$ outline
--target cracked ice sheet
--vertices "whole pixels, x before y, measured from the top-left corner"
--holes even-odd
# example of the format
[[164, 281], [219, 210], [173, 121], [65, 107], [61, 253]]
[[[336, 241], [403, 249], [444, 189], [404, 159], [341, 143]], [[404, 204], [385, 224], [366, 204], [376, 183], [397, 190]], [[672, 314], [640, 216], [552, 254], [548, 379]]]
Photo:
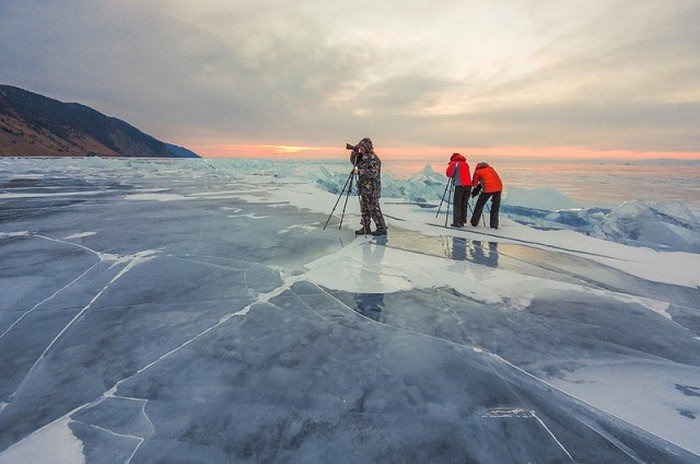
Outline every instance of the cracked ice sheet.
[[[82, 317], [66, 327], [64, 335], [50, 342], [51, 349], [27, 372], [27, 367], [34, 361], [25, 354], [13, 356], [17, 343], [0, 354], [11, 358], [3, 363], [26, 375], [0, 416], [0, 440], [10, 442], [35, 427], [53, 419], [101, 394], [109, 387], [216, 322], [233, 308], [240, 308], [254, 300], [255, 292], [275, 284], [275, 272], [262, 267], [246, 266], [210, 266], [205, 262], [179, 261], [168, 256], [140, 263], [116, 280], [112, 277], [97, 293], [101, 297], [82, 310]], [[27, 339], [47, 342], [39, 334], [32, 335], [31, 326], [16, 326], [18, 332], [11, 342], [28, 330]], [[113, 274], [126, 270], [125, 266], [110, 270]], [[44, 400], [60, 391], [54, 402]], [[249, 286], [244, 279], [246, 272], [252, 278]], [[15, 375], [4, 380], [3, 385], [15, 379]], [[43, 318], [55, 319], [49, 311]]]
[[[123, 160], [106, 164], [120, 169], [92, 171], [91, 181], [100, 183], [109, 176], [126, 179], [145, 188], [172, 185], [167, 191], [188, 197], [188, 201], [123, 201], [127, 188], [111, 197], [108, 209], [103, 199], [86, 197], [84, 203], [64, 207], [35, 200], [30, 206], [40, 206], [42, 213], [28, 216], [21, 207], [33, 199], [17, 199], [7, 232], [39, 231], [47, 237], [63, 237], [82, 232], [85, 223], [100, 233], [80, 240], [88, 248], [118, 255], [133, 255], [145, 249], [162, 249], [158, 257], [129, 271], [114, 289], [103, 294], [98, 315], [88, 314], [75, 328], [64, 348], [50, 356], [53, 366], [40, 389], [23, 398], [41, 404], [53, 399], [65, 402], [56, 408], [56, 414], [65, 413], [109, 390], [114, 382], [152, 362], [165, 350], [174, 346], [172, 354], [119, 385], [119, 394], [132, 393], [154, 419], [159, 433], [137, 454], [133, 462], [153, 460], [162, 453], [165, 461], [182, 451], [201, 457], [205, 449], [226, 459], [233, 451], [252, 458], [268, 451], [279, 457], [300, 449], [299, 458], [329, 447], [323, 430], [337, 422], [338, 404], [347, 401], [345, 421], [332, 431], [341, 448], [356, 437], [372, 439], [380, 449], [386, 443], [379, 440], [384, 429], [392, 431], [391, 440], [409, 437], [411, 432], [398, 430], [398, 422], [368, 413], [366, 420], [376, 426], [368, 432], [358, 425], [365, 419], [354, 407], [377, 407], [376, 399], [399, 397], [406, 409], [430, 413], [427, 419], [418, 418], [419, 426], [432, 426], [435, 440], [425, 448], [447, 441], [452, 450], [460, 449], [461, 438], [450, 428], [441, 428], [440, 418], [453, 419], [460, 375], [466, 375], [469, 382], [483, 380], [484, 386], [470, 386], [465, 394], [485, 408], [477, 417], [488, 413], [481, 395], [491, 387], [503, 392], [503, 381], [473, 368], [474, 357], [444, 353], [446, 343], [466, 344], [469, 353], [494, 352], [518, 364], [530, 364], [541, 377], [553, 368], [558, 376], [570, 366], [533, 365], [537, 355], [565, 352], [580, 356], [584, 344], [565, 345], [569, 332], [558, 333], [551, 325], [556, 321], [588, 332], [603, 331], [607, 337], [587, 341], [593, 354], [607, 351], [616, 331], [630, 338], [628, 345], [615, 344], [614, 349], [640, 352], [642, 357], [665, 357], [687, 363], [697, 352], [668, 320], [644, 309], [617, 318], [602, 294], [582, 289], [580, 301], [567, 302], [568, 319], [553, 311], [557, 300], [533, 298], [534, 291], [518, 289], [518, 299], [505, 301], [496, 284], [475, 290], [475, 295], [490, 303], [477, 308], [490, 317], [457, 323], [452, 316], [451, 327], [464, 329], [457, 343], [442, 333], [430, 334], [430, 356], [421, 357], [422, 333], [433, 327], [430, 321], [415, 315], [424, 306], [436, 314], [450, 295], [431, 292], [429, 270], [407, 266], [416, 276], [406, 276], [395, 265], [385, 274], [407, 289], [384, 296], [388, 303], [395, 295], [424, 296], [420, 303], [397, 308], [420, 324], [411, 327], [412, 333], [396, 335], [395, 328], [367, 329], [368, 319], [353, 323], [347, 322], [348, 305], [328, 315], [328, 296], [316, 289], [316, 295], [323, 303], [309, 303], [286, 291], [294, 317], [281, 317], [277, 308], [258, 304], [244, 317], [222, 318], [239, 308], [218, 307], [231, 280], [215, 280], [206, 291], [219, 297], [194, 299], [191, 280], [172, 271], [192, 269], [196, 264], [219, 269], [244, 269], [239, 263], [260, 262], [303, 279], [302, 265], [319, 256], [328, 256], [335, 249], [329, 244], [342, 242], [351, 234], [347, 229], [319, 231], [336, 197], [292, 182], [273, 180], [258, 176], [246, 188], [238, 200], [191, 194], [208, 190], [230, 191], [231, 180], [195, 176], [181, 184], [177, 170], [163, 176], [163, 163], [132, 163], [139, 166], [158, 165], [158, 178], [143, 176], [144, 169], [122, 170]], [[541, 426], [533, 422], [509, 425], [524, 433], [502, 440], [532, 454], [553, 452], [555, 457], [566, 456]], [[0, 429], [0, 437], [18, 420], [36, 422], [29, 432], [45, 422], [14, 398], [0, 412], [7, 421]], [[207, 301], [214, 305], [205, 317], [219, 326], [185, 345], [208, 327], [197, 320], [178, 317], [199, 311]], [[392, 382], [406, 372], [404, 355], [411, 366], [412, 356], [427, 365], [415, 367], [416, 379], [405, 388]], [[507, 289], [537, 282], [497, 268], [497, 275], [507, 280]], [[508, 390], [493, 401], [495, 408], [537, 409], [520, 401], [504, 405], [513, 393]], [[245, 279], [234, 293], [256, 297], [257, 278]], [[637, 334], [640, 313], [649, 330], [658, 316], [664, 337], [650, 330]], [[273, 214], [275, 218], [252, 220], [246, 217], [228, 218], [222, 207], [258, 217]], [[304, 409], [298, 391], [310, 382], [318, 383], [308, 388], [309, 403], [319, 408]], [[357, 201], [351, 201], [346, 222], [352, 228], [357, 218]], [[187, 311], [162, 313], [177, 303], [177, 297], [187, 300]], [[593, 442], [577, 443], [582, 457], [595, 452]], [[575, 426], [562, 442], [569, 448], [575, 436], [586, 431]], [[488, 280], [489, 270], [474, 268], [467, 275]], [[597, 318], [607, 311], [612, 319], [589, 321], [589, 313], [599, 307]], [[559, 437], [562, 428], [553, 428], [551, 416], [536, 414]], [[251, 432], [231, 435], [241, 446], [232, 446], [222, 430]], [[369, 454], [373, 451], [351, 442], [351, 452]], [[448, 401], [428, 401], [436, 392], [447, 393]], [[468, 430], [474, 418], [466, 417], [456, 430]], [[363, 400], [363, 390], [356, 386], [366, 381], [371, 393]], [[299, 224], [317, 225], [316, 231], [291, 228]], [[538, 325], [524, 325], [519, 315], [531, 317]], [[615, 308], [630, 308], [630, 301], [615, 301]], [[463, 296], [458, 296], [453, 312], [465, 305]], [[86, 437], [86, 441], [109, 439], [109, 432], [100, 437]], [[292, 208], [297, 195], [303, 213]], [[455, 369], [440, 369], [447, 358]], [[115, 407], [116, 422], [126, 414]], [[350, 263], [355, 267], [364, 257], [355, 256]], [[80, 178], [86, 173], [78, 168], [73, 175]], [[354, 252], [363, 253], [374, 249], [359, 247]], [[445, 268], [431, 260], [423, 264]], [[634, 322], [633, 330], [623, 324], [628, 320]], [[54, 271], [60, 271], [60, 260], [56, 260]], [[382, 388], [397, 395], [382, 395]], [[81, 379], [76, 390], [72, 378]], [[392, 227], [403, 223], [391, 218]], [[492, 454], [481, 461], [494, 462]], [[282, 295], [273, 302], [282, 306]], [[617, 322], [612, 330], [608, 329], [609, 322]], [[378, 269], [368, 265], [370, 275]], [[246, 423], [233, 423], [242, 416]], [[280, 230], [291, 230], [280, 238]], [[683, 385], [691, 393], [694, 385]], [[334, 407], [326, 414], [326, 403]], [[113, 427], [100, 421], [99, 427]], [[644, 351], [643, 343], [654, 349]], [[137, 437], [138, 430], [126, 432]], [[172, 289], [174, 299], [166, 298]], [[425, 437], [416, 432], [417, 441]], [[621, 458], [609, 462], [628, 462]], [[337, 393], [329, 396], [324, 389]], [[381, 362], [388, 357], [388, 367]], [[319, 214], [308, 213], [316, 208]]]
[[[117, 394], [149, 399], [145, 408], [157, 432], [139, 448], [134, 460], [166, 460], [174, 452], [188, 462], [261, 462], [266, 460], [292, 462], [371, 462], [405, 460], [428, 462], [450, 462], [470, 458], [477, 462], [548, 462], [567, 462], [567, 454], [534, 417], [521, 419], [481, 417], [490, 403], [522, 405], [516, 395], [489, 369], [488, 363], [472, 357], [465, 350], [362, 321], [326, 293], [324, 305], [307, 307], [301, 300], [281, 308], [269, 305], [255, 305], [247, 316], [232, 319], [156, 365], [118, 385]], [[271, 302], [296, 301], [288, 291]], [[339, 324], [334, 312], [341, 310], [350, 320]], [[536, 441], [537, 446], [522, 446]]]
[[[332, 292], [357, 312], [384, 324], [471, 346], [479, 352], [491, 353], [542, 380], [544, 385], [553, 385], [570, 395], [692, 452], [696, 452], [697, 418], [700, 389], [694, 390], [700, 383], [700, 345], [688, 331], [633, 302], [611, 300], [603, 295], [593, 295], [580, 291], [544, 292], [532, 301], [528, 308], [518, 309], [502, 304], [487, 304], [469, 299], [448, 289], [423, 289], [384, 294]], [[623, 400], [615, 403], [615, 397]]]
[[[338, 236], [325, 234], [317, 227], [312, 230], [293, 229], [297, 224], [320, 224], [326, 216], [301, 213], [291, 207], [270, 209], [265, 205], [237, 201], [193, 197], [184, 202], [128, 201], [116, 191], [105, 208], [104, 199], [63, 206], [32, 198], [17, 199], [8, 214], [8, 231], [2, 231], [0, 268], [7, 271], [0, 282], [7, 291], [3, 303], [15, 305], [8, 324], [48, 297], [7, 334], [0, 356], [12, 357], [0, 364], [12, 368], [12, 376], [0, 376], [3, 393], [0, 414], [0, 443], [3, 449], [74, 408], [91, 401], [123, 379], [253, 301], [259, 293], [279, 284], [280, 269], [290, 273], [307, 261], [338, 247]], [[142, 256], [145, 250], [158, 250], [149, 262], [140, 261], [108, 286], [109, 281], [130, 263], [122, 258]], [[115, 267], [106, 275], [102, 264], [70, 286], [65, 286], [99, 260]], [[84, 233], [86, 223], [99, 234], [81, 236], [78, 244], [58, 239]], [[227, 205], [253, 217], [230, 218], [220, 209]], [[186, 195], [205, 187], [190, 184], [174, 189], [174, 193]], [[141, 192], [163, 182], [140, 178]], [[105, 434], [92, 431], [85, 434], [104, 442]], [[98, 183], [111, 173], [98, 172], [93, 181]], [[29, 378], [21, 378], [37, 362]], [[284, 238], [279, 236], [280, 229], [290, 229]], [[104, 450], [124, 448], [118, 443]], [[70, 179], [61, 181], [69, 189]], [[34, 214], [24, 214], [30, 206]], [[36, 360], [49, 347], [42, 360]], [[118, 175], [127, 182], [128, 175]], [[23, 356], [14, 356], [20, 350]]]
[[[492, 312], [510, 312], [506, 319], [519, 318], [519, 330], [531, 336], [529, 340], [516, 333], [502, 341], [514, 349], [502, 348], [478, 331], [480, 316], [451, 315], [451, 323], [470, 324], [474, 331], [457, 337], [440, 333], [433, 318], [407, 324], [411, 329], [462, 343], [477, 343], [475, 347], [494, 351], [542, 379], [560, 378], [568, 370], [572, 381], [550, 382], [568, 393], [694, 453], [698, 452], [695, 438], [700, 430], [696, 418], [700, 405], [696, 397], [683, 397], [673, 386], [677, 384], [700, 386], [700, 345], [685, 328], [657, 317], [659, 302], [650, 302], [621, 293], [545, 279], [531, 277], [491, 267], [397, 250], [358, 238], [354, 244], [331, 256], [327, 256], [309, 264], [308, 279], [319, 285], [355, 296], [347, 304], [370, 318], [392, 325], [406, 326], [405, 321], [393, 322], [385, 307], [392, 298], [391, 294], [412, 295], [418, 290], [444, 287], [454, 289]], [[577, 311], [577, 304], [590, 306], [585, 317], [586, 324], [605, 326], [596, 336], [572, 330], [570, 325], [549, 325], [548, 330], [539, 332], [542, 321], [523, 319], [517, 313], [532, 313], [577, 322], [569, 311]], [[624, 358], [621, 362], [635, 365], [624, 371], [613, 368], [606, 371], [596, 360]], [[645, 370], [648, 355], [668, 360], [655, 363], [655, 382], [639, 382], [649, 375]], [[629, 394], [628, 380], [642, 386], [645, 393], [634, 400], [614, 401]], [[624, 320], [634, 320], [637, 337], [628, 335]], [[408, 298], [400, 305], [406, 313], [415, 304]], [[421, 306], [435, 305], [435, 298], [420, 301]], [[444, 301], [434, 306], [436, 311], [444, 310]], [[622, 335], [607, 332], [610, 327], [620, 330]], [[534, 354], [530, 360], [518, 352]], [[589, 381], [591, 369], [598, 377]], [[497, 318], [492, 324], [503, 325]], [[654, 348], [659, 343], [669, 347]], [[533, 299], [538, 304], [530, 309]], [[538, 352], [540, 345], [546, 348]]]
[[[34, 237], [27, 233], [0, 237], [0, 295], [0, 333], [4, 332], [18, 317], [4, 318], [11, 313], [22, 313], [64, 287], [99, 260], [86, 250], [67, 244], [48, 241], [39, 237]], [[57, 262], [61, 263], [61, 272], [57, 272]]]

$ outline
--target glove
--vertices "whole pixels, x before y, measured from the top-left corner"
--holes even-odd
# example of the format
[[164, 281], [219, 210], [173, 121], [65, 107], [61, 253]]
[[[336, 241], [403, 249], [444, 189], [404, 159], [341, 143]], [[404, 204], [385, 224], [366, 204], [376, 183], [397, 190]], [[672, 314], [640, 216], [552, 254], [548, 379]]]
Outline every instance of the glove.
[[480, 194], [481, 189], [481, 185], [478, 185], [478, 186], [472, 189], [471, 196], [473, 198]]

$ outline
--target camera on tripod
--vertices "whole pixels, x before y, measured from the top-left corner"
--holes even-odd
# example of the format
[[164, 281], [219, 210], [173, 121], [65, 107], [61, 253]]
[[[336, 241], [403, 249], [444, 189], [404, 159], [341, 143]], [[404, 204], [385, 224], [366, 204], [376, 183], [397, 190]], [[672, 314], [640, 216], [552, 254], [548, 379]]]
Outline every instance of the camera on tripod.
[[346, 143], [346, 150], [351, 150], [351, 162], [353, 165], [353, 169], [350, 173], [330, 214], [323, 227], [324, 231], [328, 224], [338, 205], [343, 195], [346, 195], [345, 201], [340, 221], [339, 230], [342, 226], [348, 199], [348, 198], [353, 188], [353, 179], [356, 172], [356, 167], [363, 154], [359, 151], [357, 146]]

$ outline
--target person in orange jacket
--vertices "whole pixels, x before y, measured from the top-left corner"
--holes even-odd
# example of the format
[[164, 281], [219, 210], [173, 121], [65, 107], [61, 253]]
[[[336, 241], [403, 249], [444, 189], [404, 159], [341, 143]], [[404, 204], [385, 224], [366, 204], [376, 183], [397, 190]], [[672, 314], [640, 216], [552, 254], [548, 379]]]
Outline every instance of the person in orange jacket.
[[471, 194], [472, 197], [479, 195], [470, 221], [473, 226], [477, 226], [479, 222], [485, 204], [490, 197], [491, 199], [490, 227], [497, 230], [500, 222], [498, 217], [503, 186], [501, 179], [495, 170], [485, 162], [480, 162], [476, 167], [472, 181], [472, 187], [474, 187]]
[[471, 190], [471, 181], [470, 168], [464, 156], [458, 153], [453, 153], [448, 164], [446, 171], [446, 176], [453, 179], [454, 187], [454, 197], [453, 220], [452, 227], [463, 227], [466, 221], [467, 215], [468, 202]]

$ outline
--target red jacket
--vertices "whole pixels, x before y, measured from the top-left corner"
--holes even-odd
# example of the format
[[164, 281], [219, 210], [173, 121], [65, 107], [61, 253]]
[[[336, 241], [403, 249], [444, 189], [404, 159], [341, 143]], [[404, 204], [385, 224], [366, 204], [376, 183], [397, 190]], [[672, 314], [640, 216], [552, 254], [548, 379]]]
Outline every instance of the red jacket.
[[459, 186], [469, 186], [471, 177], [469, 164], [466, 161], [465, 157], [458, 153], [454, 153], [451, 158], [446, 170], [446, 177], [454, 177], [454, 185]]
[[502, 191], [503, 187], [502, 182], [496, 171], [485, 162], [481, 162], [477, 166], [475, 170], [472, 182], [472, 187], [476, 187], [479, 183], [483, 184], [483, 193], [493, 193]]

